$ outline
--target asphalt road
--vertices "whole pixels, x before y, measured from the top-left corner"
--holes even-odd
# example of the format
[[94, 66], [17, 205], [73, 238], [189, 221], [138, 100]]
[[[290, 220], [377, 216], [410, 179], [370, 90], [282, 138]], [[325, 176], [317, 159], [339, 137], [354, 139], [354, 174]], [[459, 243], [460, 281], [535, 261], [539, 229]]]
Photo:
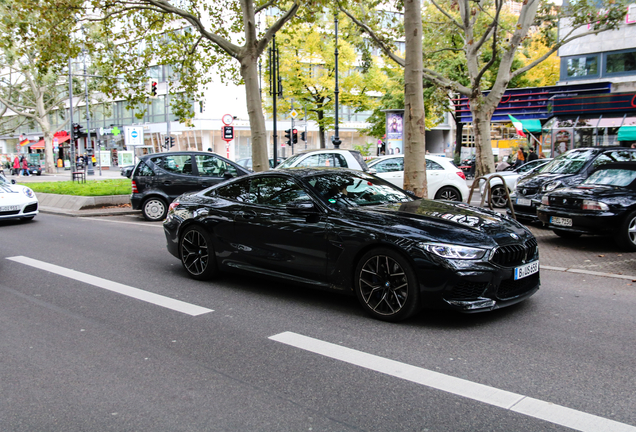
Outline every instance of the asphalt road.
[[3, 237], [0, 260], [0, 389], [0, 431], [304, 431], [636, 431], [635, 387], [635, 283], [621, 279], [542, 270], [542, 289], [526, 303], [492, 313], [472, 315], [427, 311], [402, 324], [386, 324], [364, 316], [354, 298], [228, 274], [215, 282], [198, 282], [188, 278], [177, 260], [167, 253], [161, 225], [121, 218], [78, 218], [41, 214], [31, 223], [0, 222]]

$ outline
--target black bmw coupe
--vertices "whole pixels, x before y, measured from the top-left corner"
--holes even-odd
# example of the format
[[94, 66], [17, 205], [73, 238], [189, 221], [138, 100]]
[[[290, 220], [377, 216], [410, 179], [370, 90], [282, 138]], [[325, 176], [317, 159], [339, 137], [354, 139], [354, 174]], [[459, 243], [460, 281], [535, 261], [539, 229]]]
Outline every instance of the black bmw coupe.
[[538, 290], [540, 285], [537, 241], [525, 227], [504, 215], [455, 202], [419, 199], [381, 179], [358, 171], [330, 168], [304, 168], [259, 173], [231, 180], [201, 191], [183, 194], [172, 203], [163, 225], [169, 252], [180, 260], [188, 274], [195, 279], [209, 279], [221, 271], [246, 272], [285, 280], [289, 282], [355, 294], [366, 312], [376, 318], [388, 321], [399, 321], [415, 314], [423, 307], [444, 307], [466, 312], [489, 311], [525, 300]]

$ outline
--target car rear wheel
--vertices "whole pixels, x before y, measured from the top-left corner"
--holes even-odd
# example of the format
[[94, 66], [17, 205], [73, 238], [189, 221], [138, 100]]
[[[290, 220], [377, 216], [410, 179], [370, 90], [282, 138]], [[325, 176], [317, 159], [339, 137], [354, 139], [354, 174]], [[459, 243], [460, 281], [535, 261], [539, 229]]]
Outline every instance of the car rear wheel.
[[494, 207], [499, 208], [505, 208], [508, 203], [505, 187], [501, 185], [498, 185], [491, 188], [492, 203]]
[[622, 248], [631, 251], [636, 251], [636, 211], [633, 211], [624, 219], [615, 237], [616, 243]]
[[458, 190], [450, 186], [446, 186], [441, 188], [435, 195], [435, 199], [440, 199], [454, 201], [462, 201], [461, 195]]
[[217, 269], [214, 258], [214, 252], [209, 234], [203, 229], [197, 226], [191, 226], [186, 229], [180, 238], [179, 247], [181, 261], [184, 268], [192, 278], [199, 280], [206, 280], [211, 278], [217, 274]]
[[163, 199], [154, 197], [146, 200], [142, 207], [142, 212], [145, 219], [149, 221], [160, 221], [166, 218], [168, 207], [166, 203]]
[[359, 301], [367, 313], [380, 320], [395, 322], [403, 320], [415, 314], [419, 308], [419, 289], [416, 276], [407, 260], [397, 252], [383, 248], [379, 248], [370, 251], [361, 258], [355, 270], [354, 290]]
[[552, 231], [558, 236], [562, 238], [569, 239], [573, 239], [581, 237], [581, 233], [567, 231], [555, 229]]

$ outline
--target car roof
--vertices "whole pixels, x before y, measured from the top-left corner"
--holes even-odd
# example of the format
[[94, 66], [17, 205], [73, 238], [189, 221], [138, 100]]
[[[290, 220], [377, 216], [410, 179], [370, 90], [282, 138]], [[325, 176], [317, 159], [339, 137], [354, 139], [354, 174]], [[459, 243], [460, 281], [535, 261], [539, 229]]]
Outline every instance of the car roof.
[[337, 149], [333, 148], [335, 149], [309, 149], [296, 152], [296, 154], [320, 153], [334, 153], [332, 152], [341, 153], [349, 152], [354, 153], [360, 153], [360, 152], [356, 150], [346, 149]]
[[593, 170], [596, 171], [607, 169], [617, 169], [632, 170], [636, 170], [636, 162], [610, 162], [612, 163], [608, 163], [600, 165]]

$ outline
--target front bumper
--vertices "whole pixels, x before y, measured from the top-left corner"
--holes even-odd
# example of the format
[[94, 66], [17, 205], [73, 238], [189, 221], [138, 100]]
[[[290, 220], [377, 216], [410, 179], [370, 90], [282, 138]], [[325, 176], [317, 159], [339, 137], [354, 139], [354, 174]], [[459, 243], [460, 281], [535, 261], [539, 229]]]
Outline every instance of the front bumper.
[[[537, 210], [541, 203], [542, 194], [536, 194], [538, 195], [528, 196], [515, 195], [511, 196], [512, 205], [515, 213], [515, 217], [534, 222], [538, 221]], [[525, 204], [519, 204], [520, 200], [529, 200], [529, 205]], [[507, 211], [508, 216], [512, 216], [512, 214], [509, 208]]]
[[[552, 209], [542, 206], [537, 209], [538, 219], [550, 229], [583, 234], [600, 235], [613, 235], [620, 226], [621, 217], [613, 213], [605, 212], [599, 212], [595, 213], [589, 212], [585, 213], [569, 210], [564, 210]], [[553, 216], [572, 220], [572, 226], [567, 226], [555, 225], [550, 222]]]

